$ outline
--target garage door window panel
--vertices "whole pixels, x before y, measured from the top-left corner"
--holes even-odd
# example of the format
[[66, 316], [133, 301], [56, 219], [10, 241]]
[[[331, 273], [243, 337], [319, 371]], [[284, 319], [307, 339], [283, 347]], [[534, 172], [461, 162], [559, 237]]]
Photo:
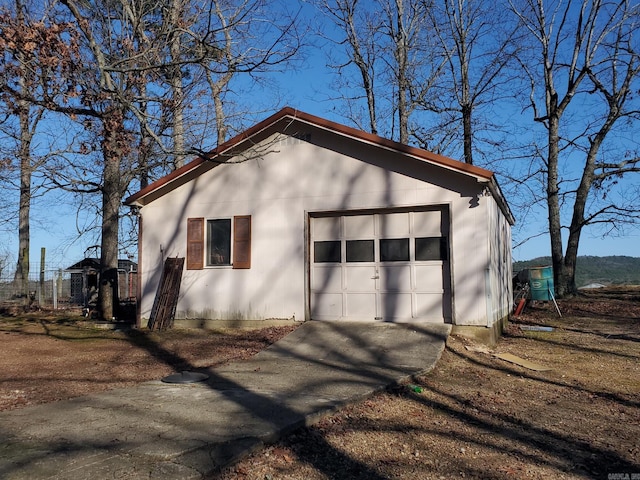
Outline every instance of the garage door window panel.
[[415, 259], [418, 261], [447, 261], [447, 246], [445, 237], [424, 237], [415, 239]]
[[314, 263], [337, 263], [341, 262], [341, 241], [316, 241], [314, 244]]
[[409, 261], [409, 238], [403, 238], [399, 239], [380, 239], [380, 262], [390, 262]]
[[348, 240], [346, 243], [346, 262], [373, 262], [375, 258], [374, 251], [374, 240]]

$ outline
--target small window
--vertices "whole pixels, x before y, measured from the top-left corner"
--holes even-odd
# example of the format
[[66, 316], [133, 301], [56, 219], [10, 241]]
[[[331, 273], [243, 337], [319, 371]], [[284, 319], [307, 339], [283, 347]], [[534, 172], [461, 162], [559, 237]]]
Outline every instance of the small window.
[[220, 265], [231, 265], [231, 219], [207, 220], [207, 265], [213, 266]]
[[337, 263], [341, 262], [341, 245], [340, 241], [316, 241], [314, 244], [314, 263]]
[[404, 238], [400, 239], [380, 239], [380, 261], [385, 262], [409, 261], [409, 238]]
[[415, 256], [417, 261], [443, 261], [447, 260], [446, 237], [424, 237], [424, 238], [415, 238]]
[[374, 262], [374, 240], [350, 240], [346, 242], [346, 262]]

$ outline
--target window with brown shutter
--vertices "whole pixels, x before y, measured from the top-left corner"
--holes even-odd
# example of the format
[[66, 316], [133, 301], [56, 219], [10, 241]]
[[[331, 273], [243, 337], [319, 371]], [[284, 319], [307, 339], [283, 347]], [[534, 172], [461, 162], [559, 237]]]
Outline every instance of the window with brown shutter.
[[251, 265], [251, 218], [250, 214], [245, 216], [234, 216], [233, 249], [233, 269], [249, 269]]
[[188, 218], [187, 221], [187, 270], [198, 270], [203, 269], [204, 263], [204, 218]]

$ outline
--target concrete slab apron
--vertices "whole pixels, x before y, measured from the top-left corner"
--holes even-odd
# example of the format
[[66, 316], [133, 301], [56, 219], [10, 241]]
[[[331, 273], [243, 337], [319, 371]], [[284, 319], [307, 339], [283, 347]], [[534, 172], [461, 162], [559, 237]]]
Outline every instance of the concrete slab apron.
[[175, 479], [201, 478], [301, 426], [311, 424], [329, 411], [408, 377], [431, 369], [439, 358], [450, 330], [447, 324], [410, 324], [307, 322], [291, 334], [249, 360], [209, 370], [210, 378], [207, 382], [183, 385], [148, 382], [139, 386], [0, 414], [0, 479], [146, 479], [150, 478]]

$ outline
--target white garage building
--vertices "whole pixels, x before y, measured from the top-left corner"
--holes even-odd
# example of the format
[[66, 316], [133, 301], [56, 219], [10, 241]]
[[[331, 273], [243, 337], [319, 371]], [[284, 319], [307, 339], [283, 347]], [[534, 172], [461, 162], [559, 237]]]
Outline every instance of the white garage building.
[[139, 323], [149, 317], [166, 257], [186, 257], [176, 312], [176, 319], [260, 320], [277, 319], [402, 322], [446, 322], [458, 327], [482, 327], [493, 335], [508, 316], [511, 306], [511, 225], [515, 222], [492, 172], [341, 125], [287, 107], [212, 151], [206, 158], [198, 158], [130, 197], [126, 203], [140, 209], [139, 259]]

